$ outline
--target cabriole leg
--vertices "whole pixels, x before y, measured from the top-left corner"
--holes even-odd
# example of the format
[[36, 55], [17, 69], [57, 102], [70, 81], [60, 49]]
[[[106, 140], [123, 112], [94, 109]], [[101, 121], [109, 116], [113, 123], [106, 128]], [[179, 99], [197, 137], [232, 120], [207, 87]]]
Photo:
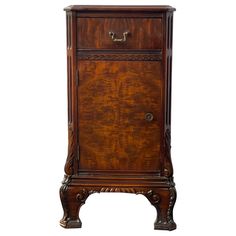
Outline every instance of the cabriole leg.
[[60, 221], [60, 225], [65, 228], [80, 228], [82, 227], [82, 223], [79, 217], [79, 212], [81, 207], [85, 202], [87, 198], [89, 195], [89, 193], [83, 189], [81, 189], [77, 187], [76, 188], [69, 185], [70, 181], [70, 178], [66, 177], [63, 181], [62, 183], [62, 187], [60, 189], [60, 196], [62, 205], [64, 212], [63, 218]]
[[155, 189], [151, 190], [145, 195], [153, 206], [155, 207], [157, 212], [157, 216], [156, 220], [154, 224], [154, 229], [163, 230], [172, 230], [176, 229], [176, 225], [173, 219], [173, 209], [176, 199], [176, 191], [174, 187], [172, 187], [168, 189]]

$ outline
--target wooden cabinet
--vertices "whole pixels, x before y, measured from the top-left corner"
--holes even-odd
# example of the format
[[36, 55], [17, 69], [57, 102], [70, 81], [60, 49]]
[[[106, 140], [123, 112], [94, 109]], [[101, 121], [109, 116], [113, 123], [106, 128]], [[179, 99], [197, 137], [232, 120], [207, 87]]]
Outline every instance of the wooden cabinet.
[[60, 223], [65, 228], [81, 227], [81, 222], [79, 218], [79, 211], [89, 195], [96, 192], [118, 192], [143, 194], [157, 210], [157, 218], [154, 224], [154, 228], [172, 230], [176, 228], [172, 213], [176, 197], [175, 185], [173, 181], [173, 171], [170, 154], [171, 89], [172, 39], [173, 13], [175, 9], [169, 6], [71, 6], [66, 8], [67, 34], [68, 106], [68, 128], [69, 136], [68, 155], [65, 166], [65, 175], [60, 192], [64, 215]]

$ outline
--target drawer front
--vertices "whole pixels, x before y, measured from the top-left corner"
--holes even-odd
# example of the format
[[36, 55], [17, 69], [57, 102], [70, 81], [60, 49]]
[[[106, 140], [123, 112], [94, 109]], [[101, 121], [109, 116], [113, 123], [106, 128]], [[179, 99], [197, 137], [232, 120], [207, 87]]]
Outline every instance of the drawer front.
[[79, 166], [81, 171], [97, 171], [101, 170], [122, 171], [134, 171], [157, 172], [161, 170], [160, 148], [161, 138], [161, 117], [162, 111], [161, 107], [162, 81], [162, 71], [161, 62], [152, 62], [148, 61], [144, 62], [104, 61], [81, 61], [78, 63], [79, 75], [78, 98], [79, 130], [80, 160]]
[[82, 49], [161, 49], [163, 45], [163, 33], [162, 18], [77, 18], [77, 48]]

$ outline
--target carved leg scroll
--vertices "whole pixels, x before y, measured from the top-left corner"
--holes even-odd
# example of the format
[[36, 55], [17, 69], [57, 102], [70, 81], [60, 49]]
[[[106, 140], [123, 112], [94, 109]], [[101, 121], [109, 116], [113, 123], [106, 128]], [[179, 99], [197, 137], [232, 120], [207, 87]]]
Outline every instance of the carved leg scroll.
[[85, 202], [88, 196], [89, 196], [89, 192], [83, 189], [74, 188], [69, 186], [70, 181], [70, 177], [66, 176], [62, 183], [62, 187], [60, 188], [60, 192], [61, 202], [63, 207], [64, 213], [63, 217], [60, 221], [60, 225], [65, 228], [80, 228], [82, 227], [82, 223], [79, 217], [79, 212], [81, 207]]
[[173, 219], [173, 209], [176, 199], [176, 191], [174, 187], [172, 187], [168, 189], [157, 189], [148, 191], [145, 195], [153, 206], [156, 208], [157, 212], [157, 216], [156, 220], [154, 224], [154, 229], [163, 230], [172, 230], [176, 229], [176, 225]]

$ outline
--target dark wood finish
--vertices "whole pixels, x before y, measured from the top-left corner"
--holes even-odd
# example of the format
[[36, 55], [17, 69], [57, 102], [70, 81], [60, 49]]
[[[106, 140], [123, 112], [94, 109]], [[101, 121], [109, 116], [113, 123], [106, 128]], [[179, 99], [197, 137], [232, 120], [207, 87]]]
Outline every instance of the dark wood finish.
[[104, 13], [115, 12], [122, 12], [122, 13], [126, 12], [143, 13], [148, 12], [148, 13], [152, 12], [156, 12], [158, 13], [162, 12], [166, 13], [167, 12], [172, 12], [176, 9], [168, 5], [128, 5], [124, 6], [114, 5], [73, 5], [65, 8], [63, 9], [66, 11], [86, 12], [102, 12], [104, 15]]
[[[77, 29], [78, 34], [77, 37], [77, 47], [81, 49], [141, 49], [157, 49], [162, 48], [163, 39], [162, 18], [100, 18], [78, 18]], [[118, 35], [116, 36], [120, 38], [125, 31], [129, 32], [126, 42], [118, 43], [114, 43], [109, 36], [109, 32], [114, 32]]]
[[[120, 192], [138, 194], [143, 194], [157, 210], [157, 218], [154, 224], [155, 229], [173, 230], [177, 227], [173, 219], [173, 209], [176, 199], [176, 195], [170, 151], [171, 125], [171, 75], [172, 51], [173, 8], [169, 6], [70, 6], [65, 9], [67, 13], [67, 43], [68, 99], [68, 131], [69, 135], [67, 160], [65, 166], [65, 175], [60, 192], [64, 215], [60, 223], [65, 228], [78, 228], [82, 226], [79, 216], [79, 211], [89, 195], [96, 192]], [[115, 32], [119, 42], [113, 40], [109, 35], [109, 31]], [[122, 39], [122, 33], [129, 30], [127, 40]]]

